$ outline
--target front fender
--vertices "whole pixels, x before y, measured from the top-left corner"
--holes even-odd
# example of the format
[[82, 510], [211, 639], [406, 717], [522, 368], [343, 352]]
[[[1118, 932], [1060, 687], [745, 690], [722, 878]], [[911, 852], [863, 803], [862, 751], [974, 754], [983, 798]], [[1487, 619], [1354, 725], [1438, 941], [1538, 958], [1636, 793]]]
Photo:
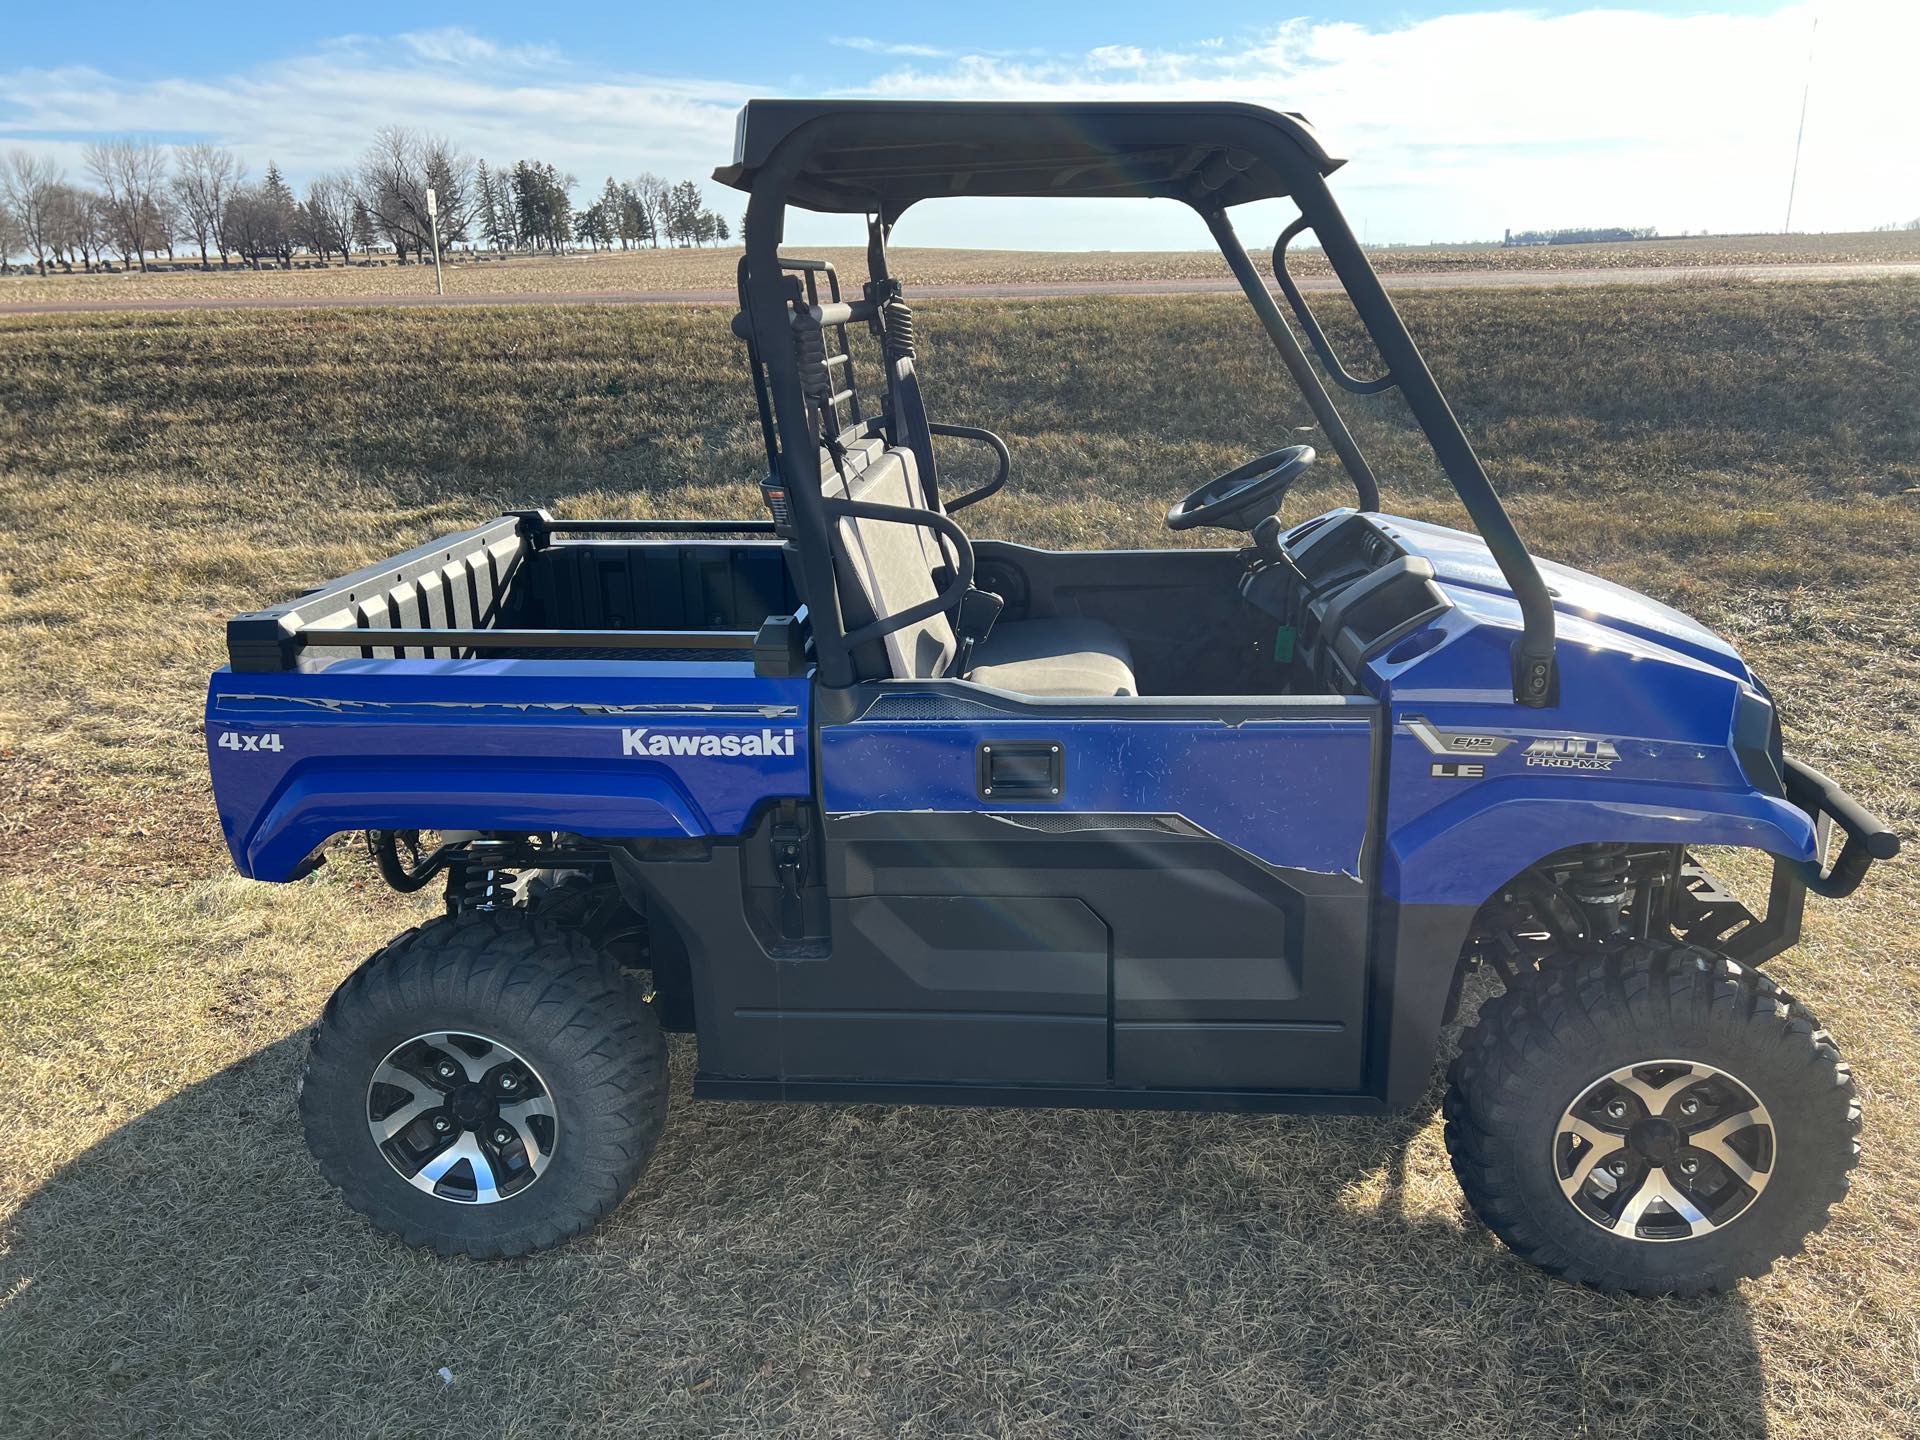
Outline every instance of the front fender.
[[1786, 800], [1759, 793], [1607, 779], [1602, 790], [1592, 779], [1570, 781], [1544, 777], [1509, 777], [1476, 786], [1408, 821], [1390, 836], [1383, 859], [1382, 881], [1386, 894], [1404, 904], [1478, 904], [1530, 864], [1569, 846], [1593, 841], [1748, 847], [1796, 860], [1812, 860], [1816, 854], [1814, 825], [1808, 815]]

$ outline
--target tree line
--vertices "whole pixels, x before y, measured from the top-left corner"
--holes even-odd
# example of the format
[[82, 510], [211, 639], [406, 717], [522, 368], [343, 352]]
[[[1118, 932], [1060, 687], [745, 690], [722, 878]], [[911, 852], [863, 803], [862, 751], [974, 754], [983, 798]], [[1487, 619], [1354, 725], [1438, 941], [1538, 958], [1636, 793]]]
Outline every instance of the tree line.
[[72, 183], [62, 167], [25, 149], [10, 150], [0, 165], [0, 274], [24, 254], [43, 276], [52, 268], [93, 270], [117, 253], [124, 267], [147, 269], [149, 256], [198, 253], [201, 268], [292, 264], [297, 252], [330, 260], [390, 251], [401, 265], [428, 258], [434, 232], [427, 191], [435, 192], [439, 245], [540, 252], [725, 243], [733, 236], [726, 218], [708, 208], [699, 185], [643, 173], [623, 182], [610, 177], [589, 204], [576, 205], [577, 177], [532, 158], [490, 167], [442, 138], [398, 126], [380, 130], [356, 167], [322, 174], [297, 195], [274, 162], [257, 181], [234, 152], [207, 143], [165, 147], [131, 138], [91, 144], [83, 152], [88, 183]]
[[1525, 246], [1619, 242], [1659, 238], [1655, 227], [1589, 227], [1540, 230], [1507, 231], [1504, 240], [1506, 246]]

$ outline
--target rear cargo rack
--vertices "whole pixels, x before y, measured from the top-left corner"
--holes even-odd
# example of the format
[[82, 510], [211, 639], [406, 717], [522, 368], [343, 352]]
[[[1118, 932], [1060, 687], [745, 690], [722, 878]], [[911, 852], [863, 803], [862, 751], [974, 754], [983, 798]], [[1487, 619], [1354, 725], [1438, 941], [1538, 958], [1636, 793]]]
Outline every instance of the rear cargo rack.
[[[236, 672], [282, 671], [297, 668], [303, 659], [528, 659], [702, 661], [751, 661], [768, 673], [803, 673], [807, 660], [805, 617], [770, 519], [556, 519], [542, 510], [516, 512], [332, 581], [281, 605], [235, 617], [227, 623], [229, 662]], [[660, 537], [660, 544], [616, 537]]]
[[358, 627], [341, 629], [305, 628], [297, 636], [303, 646], [356, 646], [366, 650], [423, 647], [431, 654], [434, 649], [475, 651], [536, 648], [545, 649], [624, 649], [645, 650], [752, 649], [758, 631], [631, 631], [511, 630]]

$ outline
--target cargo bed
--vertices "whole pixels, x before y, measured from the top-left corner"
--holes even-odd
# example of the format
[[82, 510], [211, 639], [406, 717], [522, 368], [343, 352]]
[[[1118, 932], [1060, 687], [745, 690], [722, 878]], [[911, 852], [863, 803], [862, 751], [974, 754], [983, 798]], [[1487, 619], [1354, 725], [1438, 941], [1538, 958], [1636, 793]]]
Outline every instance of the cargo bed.
[[771, 535], [769, 520], [563, 521], [541, 511], [514, 512], [332, 581], [283, 604], [233, 617], [226, 626], [230, 666], [237, 672], [286, 671], [308, 662], [345, 659], [462, 658], [653, 660], [753, 659], [762, 673], [790, 674], [803, 662], [803, 616], [782, 547]]

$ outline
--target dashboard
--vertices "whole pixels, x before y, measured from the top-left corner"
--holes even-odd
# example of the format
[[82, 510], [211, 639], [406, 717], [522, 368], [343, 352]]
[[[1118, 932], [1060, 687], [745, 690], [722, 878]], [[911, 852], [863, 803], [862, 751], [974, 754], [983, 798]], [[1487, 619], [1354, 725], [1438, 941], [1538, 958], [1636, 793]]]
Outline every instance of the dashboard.
[[1336, 694], [1366, 693], [1362, 678], [1367, 662], [1417, 631], [1452, 606], [1428, 559], [1408, 552], [1365, 513], [1337, 510], [1282, 532], [1276, 519], [1254, 531], [1256, 557], [1240, 581], [1244, 600], [1292, 632], [1294, 672], [1302, 684]]

